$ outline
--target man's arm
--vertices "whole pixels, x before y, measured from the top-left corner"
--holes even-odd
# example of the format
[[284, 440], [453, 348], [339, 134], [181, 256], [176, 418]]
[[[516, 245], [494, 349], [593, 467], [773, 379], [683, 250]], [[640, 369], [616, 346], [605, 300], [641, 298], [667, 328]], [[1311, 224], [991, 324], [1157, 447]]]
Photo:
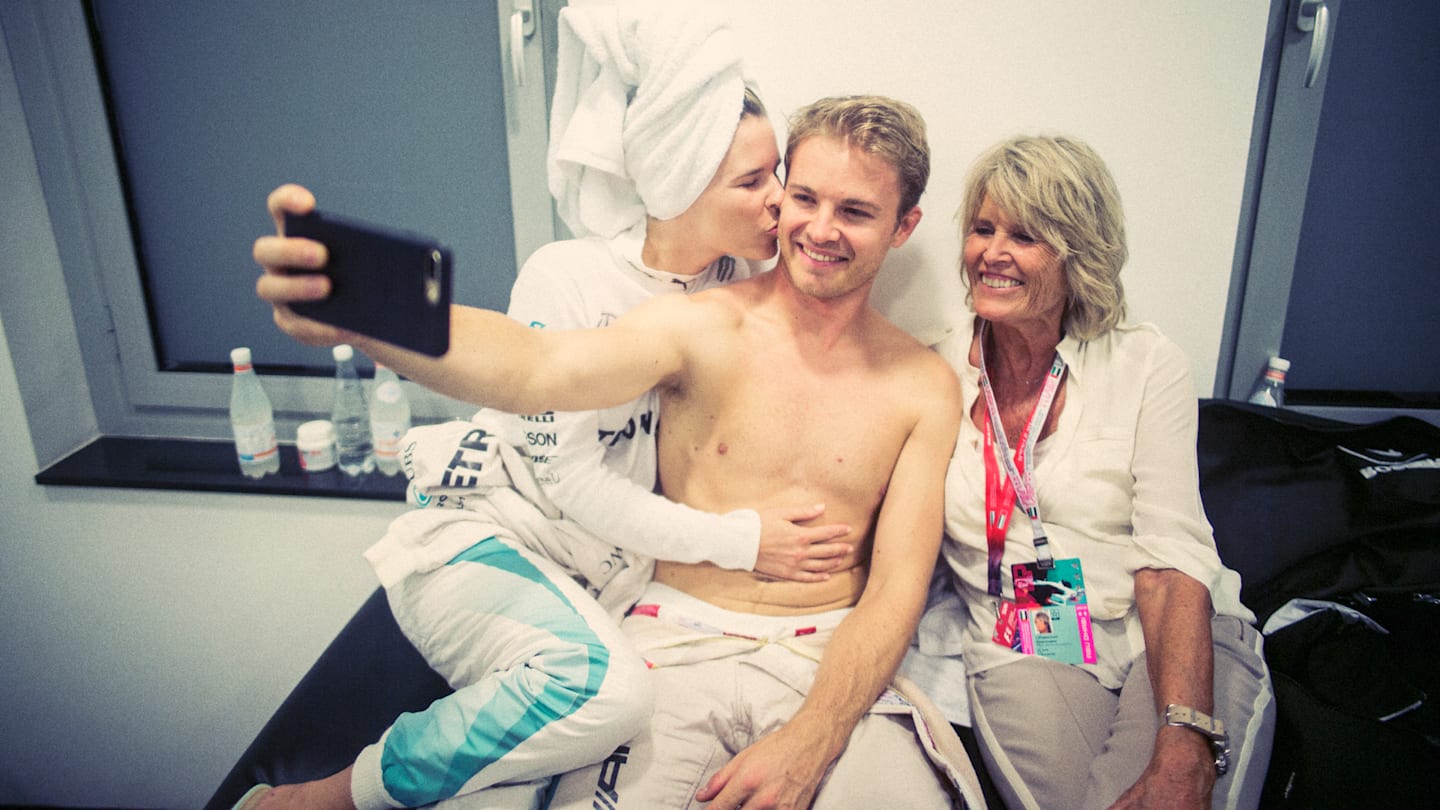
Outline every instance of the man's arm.
[[[633, 478], [634, 470], [613, 468], [605, 463], [610, 447], [636, 442], [648, 445], [643, 454], [655, 458], [654, 435], [658, 428], [658, 412], [631, 407], [625, 425], [610, 411], [551, 411], [524, 430], [538, 482], [557, 507], [581, 526], [627, 550], [658, 559], [680, 562], [708, 561], [727, 569], [749, 570], [796, 581], [821, 581], [843, 564], [853, 547], [838, 541], [850, 533], [847, 525], [804, 526], [800, 523], [821, 518], [824, 510], [809, 508], [739, 510], [723, 515], [704, 512], [668, 499], [654, 492], [653, 479]], [[545, 245], [527, 260], [512, 288], [508, 316], [519, 323], [554, 330], [585, 329], [625, 309], [599, 287], [629, 288], [629, 282], [616, 270], [610, 246], [597, 240], [569, 240]], [[600, 431], [605, 423], [614, 430]]]
[[841, 755], [856, 724], [889, 685], [911, 641], [924, 606], [943, 531], [944, 477], [954, 447], [961, 411], [959, 389], [948, 365], [938, 374], [918, 420], [899, 455], [875, 527], [869, 578], [859, 602], [839, 626], [826, 648], [812, 687], [796, 716], [782, 728], [741, 752], [696, 795], [699, 801], [713, 801], [715, 807], [778, 808], [808, 808], [829, 766]]
[[269, 196], [268, 207], [277, 225], [277, 235], [258, 238], [252, 253], [265, 272], [257, 282], [257, 295], [273, 305], [276, 325], [297, 340], [312, 345], [350, 343], [371, 358], [440, 393], [472, 403], [516, 413], [597, 409], [627, 402], [682, 370], [681, 339], [696, 322], [688, 299], [676, 296], [649, 301], [604, 329], [563, 331], [532, 330], [497, 312], [458, 306], [451, 310], [451, 350], [441, 358], [433, 358], [299, 316], [288, 305], [293, 302], [324, 299], [329, 293], [329, 280], [317, 273], [328, 260], [323, 244], [283, 235], [283, 215], [288, 212], [303, 214], [315, 208], [314, 196], [294, 185], [279, 188]]
[[[663, 307], [650, 302], [601, 330], [536, 330], [494, 312], [459, 306], [452, 308], [451, 351], [442, 358], [432, 358], [297, 315], [288, 304], [325, 298], [329, 293], [329, 279], [318, 272], [328, 260], [324, 246], [314, 241], [283, 236], [284, 213], [304, 214], [316, 207], [313, 195], [301, 186], [285, 185], [272, 192], [267, 203], [278, 233], [255, 240], [253, 256], [265, 271], [257, 282], [257, 295], [272, 305], [276, 326], [295, 339], [312, 346], [347, 343], [422, 385], [454, 398], [514, 413], [591, 411], [629, 401], [681, 369], [681, 337], [700, 327], [685, 296], [665, 296], [678, 300]], [[744, 564], [768, 574], [804, 581], [822, 580], [843, 561], [851, 546], [833, 541], [849, 533], [846, 525], [803, 526], [799, 524], [819, 517], [824, 510], [807, 506], [768, 509], [758, 514], [759, 555], [757, 560], [754, 521], [744, 521], [749, 558]], [[589, 499], [613, 511], [615, 486], [586, 488]], [[666, 528], [660, 539], [671, 538], [675, 527], [649, 514], [647, 526]], [[598, 456], [590, 460], [593, 475], [607, 475]], [[665, 558], [659, 546], [638, 550]], [[697, 511], [687, 510], [692, 522], [706, 520]], [[636, 496], [660, 501], [659, 497], [643, 491]], [[582, 519], [593, 531], [606, 529]], [[712, 528], [724, 517], [709, 518]], [[683, 507], [664, 503], [677, 512]], [[564, 503], [568, 513], [576, 504]], [[629, 536], [617, 528], [615, 536]]]

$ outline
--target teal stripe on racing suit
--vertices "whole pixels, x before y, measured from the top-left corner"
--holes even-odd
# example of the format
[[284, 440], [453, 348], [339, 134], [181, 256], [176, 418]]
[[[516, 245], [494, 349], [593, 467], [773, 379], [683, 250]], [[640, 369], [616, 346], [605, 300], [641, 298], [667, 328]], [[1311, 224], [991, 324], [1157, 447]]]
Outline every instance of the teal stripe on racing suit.
[[384, 786], [394, 799], [414, 808], [455, 795], [468, 780], [549, 725], [576, 712], [598, 692], [610, 665], [609, 651], [555, 585], [519, 553], [494, 537], [480, 542], [450, 561], [449, 565], [476, 564], [487, 567], [494, 586], [476, 592], [474, 605], [456, 605], [456, 612], [495, 611], [494, 593], [510, 593], [498, 615], [505, 619], [550, 633], [556, 642], [545, 652], [487, 682], [459, 691], [435, 703], [426, 712], [401, 715], [386, 738], [381, 763]]

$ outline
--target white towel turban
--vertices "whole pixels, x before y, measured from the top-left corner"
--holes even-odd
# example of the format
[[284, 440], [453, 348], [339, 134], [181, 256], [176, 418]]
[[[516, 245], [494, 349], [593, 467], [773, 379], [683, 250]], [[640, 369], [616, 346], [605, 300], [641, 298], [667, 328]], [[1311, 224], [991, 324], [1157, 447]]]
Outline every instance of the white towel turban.
[[695, 201], [717, 171], [733, 139], [742, 109], [744, 84], [739, 44], [720, 12], [721, 3], [686, 0], [618, 0], [612, 3], [569, 6], [560, 12], [556, 86], [552, 108], [547, 166], [549, 187], [563, 221], [577, 237], [592, 234], [611, 237], [642, 223], [646, 214], [663, 220], [678, 216]]

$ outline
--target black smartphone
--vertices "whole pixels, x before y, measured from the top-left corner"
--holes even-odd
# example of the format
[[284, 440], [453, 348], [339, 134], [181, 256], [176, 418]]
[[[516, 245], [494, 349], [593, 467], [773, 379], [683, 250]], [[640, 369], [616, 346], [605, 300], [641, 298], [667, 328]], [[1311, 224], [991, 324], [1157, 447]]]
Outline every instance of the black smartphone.
[[320, 271], [331, 278], [332, 292], [325, 300], [292, 304], [292, 309], [301, 315], [434, 357], [445, 354], [449, 347], [452, 264], [452, 252], [434, 239], [317, 211], [306, 215], [285, 215], [285, 235], [312, 239], [327, 246], [328, 264]]

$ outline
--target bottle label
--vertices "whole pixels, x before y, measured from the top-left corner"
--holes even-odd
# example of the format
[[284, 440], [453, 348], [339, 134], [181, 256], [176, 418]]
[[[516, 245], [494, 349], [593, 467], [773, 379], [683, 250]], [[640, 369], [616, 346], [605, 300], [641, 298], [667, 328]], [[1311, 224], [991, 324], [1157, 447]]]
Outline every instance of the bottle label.
[[312, 445], [303, 447], [297, 447], [300, 465], [302, 469], [308, 472], [319, 472], [333, 468], [336, 462], [335, 449], [333, 443]]
[[236, 451], [241, 461], [263, 461], [276, 454], [278, 449], [273, 423], [268, 422], [260, 425], [234, 425]]
[[375, 456], [386, 458], [398, 458], [403, 437], [411, 426], [405, 422], [390, 422], [372, 421], [371, 428]]

